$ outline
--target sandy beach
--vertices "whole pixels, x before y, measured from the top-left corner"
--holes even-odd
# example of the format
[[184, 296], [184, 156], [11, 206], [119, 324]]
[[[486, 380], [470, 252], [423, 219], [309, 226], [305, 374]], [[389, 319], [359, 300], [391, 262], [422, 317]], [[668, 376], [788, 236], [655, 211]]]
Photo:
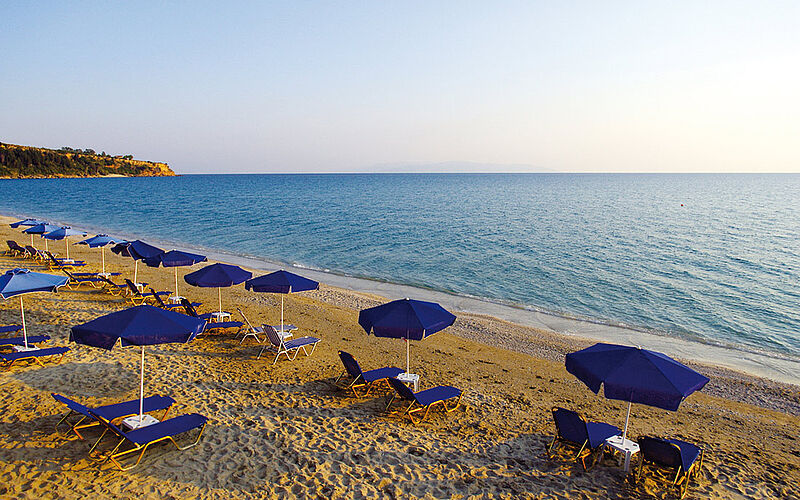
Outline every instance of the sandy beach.
[[[297, 336], [310, 335], [323, 339], [313, 356], [271, 364], [272, 356], [255, 359], [261, 346], [250, 338], [241, 343], [230, 333], [204, 335], [189, 344], [168, 344], [146, 348], [145, 394], [171, 395], [177, 402], [170, 415], [198, 412], [211, 419], [198, 446], [182, 452], [165, 443], [149, 450], [139, 466], [123, 473], [88, 458], [88, 441], [59, 438], [53, 427], [66, 410], [49, 395], [57, 392], [91, 406], [138, 398], [139, 349], [116, 347], [109, 351], [68, 343], [70, 327], [129, 306], [121, 299], [90, 288], [24, 296], [29, 335], [50, 334], [52, 345], [72, 348], [60, 364], [16, 365], [0, 373], [0, 497], [9, 498], [261, 498], [282, 497], [347, 498], [675, 498], [665, 485], [651, 480], [636, 485], [626, 480], [619, 456], [608, 455], [589, 472], [564, 456], [548, 459], [544, 451], [555, 431], [550, 410], [555, 405], [581, 411], [588, 419], [623, 426], [627, 404], [593, 394], [564, 368], [564, 354], [594, 343], [482, 315], [458, 313], [455, 325], [411, 346], [411, 368], [421, 375], [421, 389], [450, 384], [464, 390], [463, 406], [451, 413], [436, 412], [419, 426], [384, 410], [387, 392], [357, 399], [333, 383], [343, 370], [337, 350], [351, 352], [364, 369], [405, 365], [405, 343], [366, 335], [357, 322], [358, 310], [384, 302], [381, 297], [320, 284], [320, 290], [284, 296], [287, 321], [299, 326]], [[652, 435], [678, 438], [698, 444], [706, 450], [702, 473], [689, 485], [689, 498], [800, 498], [800, 388], [719, 367], [690, 364], [712, 381], [683, 402], [676, 413], [633, 404], [629, 436]], [[281, 299], [278, 295], [247, 292], [241, 285], [222, 290], [223, 308], [232, 312], [239, 306], [253, 323], [279, 323]], [[188, 286], [181, 277], [203, 265], [179, 269], [181, 294], [202, 303], [201, 311], [215, 310], [218, 291]], [[173, 270], [139, 266], [139, 278], [161, 291], [174, 288]], [[106, 268], [132, 278], [134, 261], [106, 253]], [[0, 324], [20, 323], [18, 300], [0, 301]], [[72, 245], [69, 255], [90, 261], [89, 270], [99, 271], [99, 251]], [[7, 225], [12, 219], [0, 218], [0, 240], [30, 241]], [[44, 268], [30, 261], [4, 256], [0, 260], [3, 270], [17, 267]], [[63, 241], [50, 246], [63, 254]]]

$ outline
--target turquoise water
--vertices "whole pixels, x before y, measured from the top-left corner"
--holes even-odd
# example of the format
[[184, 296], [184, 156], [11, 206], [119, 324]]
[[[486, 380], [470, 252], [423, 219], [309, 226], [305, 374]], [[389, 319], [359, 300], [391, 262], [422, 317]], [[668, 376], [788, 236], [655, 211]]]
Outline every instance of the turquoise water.
[[345, 174], [337, 175], [206, 175], [154, 178], [0, 180], [0, 213], [40, 217], [79, 227], [287, 263], [341, 274], [416, 286], [615, 325], [619, 325], [740, 349], [800, 357], [800, 175], [580, 174]]

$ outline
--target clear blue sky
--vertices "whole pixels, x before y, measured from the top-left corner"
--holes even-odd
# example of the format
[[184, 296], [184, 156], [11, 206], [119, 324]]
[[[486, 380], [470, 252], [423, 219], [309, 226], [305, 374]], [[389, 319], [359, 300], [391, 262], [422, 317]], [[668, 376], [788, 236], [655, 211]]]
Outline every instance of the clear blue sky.
[[0, 141], [49, 147], [72, 146], [167, 162], [178, 172], [310, 172], [461, 168], [449, 162], [474, 162], [489, 171], [515, 171], [538, 167], [561, 171], [800, 171], [800, 2], [751, 1], [603, 2], [587, 1], [454, 2], [419, 1], [286, 2], [9, 2], [0, 9], [0, 44], [3, 72], [0, 84]]

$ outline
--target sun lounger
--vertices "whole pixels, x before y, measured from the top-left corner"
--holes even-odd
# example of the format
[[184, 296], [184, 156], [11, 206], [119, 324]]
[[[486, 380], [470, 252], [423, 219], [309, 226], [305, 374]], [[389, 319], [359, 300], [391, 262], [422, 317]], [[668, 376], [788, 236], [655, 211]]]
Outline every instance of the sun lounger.
[[[209, 321], [214, 313], [213, 312], [201, 314], [198, 313], [195, 308], [196, 306], [186, 298], [181, 298], [181, 305], [184, 309], [187, 315], [197, 318], [202, 319]], [[230, 314], [229, 312], [225, 314]]]
[[27, 249], [19, 245], [16, 241], [12, 240], [7, 240], [8, 249], [6, 252], [7, 255], [17, 257], [26, 257], [30, 256], [30, 255]]
[[99, 277], [104, 285], [103, 290], [113, 296], [118, 296], [124, 293], [127, 289], [127, 284], [118, 284], [114, 282], [109, 278], [105, 276], [99, 275]]
[[[552, 458], [552, 450], [557, 441], [579, 449], [574, 458], [581, 461], [585, 471], [597, 462], [602, 453], [602, 448], [607, 438], [621, 434], [620, 429], [609, 424], [598, 422], [590, 422], [577, 412], [558, 407], [553, 407], [552, 412], [556, 428], [556, 435], [547, 449], [548, 456]], [[585, 458], [594, 454], [594, 461], [587, 467]]]
[[[274, 365], [282, 354], [286, 355], [288, 360], [294, 360], [301, 349], [307, 357], [313, 354], [317, 344], [322, 340], [318, 338], [307, 336], [294, 339], [286, 340], [271, 325], [262, 325], [269, 341], [260, 351], [257, 357], [259, 359], [265, 350], [269, 349], [276, 354], [272, 364]], [[307, 352], [307, 347], [311, 347], [311, 351]]]
[[[0, 348], [5, 347], [21, 346], [25, 345], [25, 337], [13, 337], [11, 338], [0, 338]], [[46, 342], [50, 340], [50, 336], [46, 335], [39, 335], [37, 336], [28, 336], [27, 341], [28, 345], [32, 345]]]
[[387, 384], [390, 377], [396, 377], [404, 371], [402, 369], [394, 367], [387, 367], [375, 369], [364, 372], [352, 355], [344, 351], [338, 351], [339, 356], [345, 368], [344, 372], [336, 379], [335, 383], [338, 383], [345, 375], [349, 375], [352, 379], [351, 383], [345, 388], [353, 391], [353, 393], [357, 398], [359, 395], [356, 389], [366, 388], [366, 392], [362, 395], [367, 397], [372, 389], [383, 382]]
[[0, 334], [9, 333], [15, 333], [21, 331], [22, 331], [22, 325], [3, 325], [5, 326], [0, 326]]
[[240, 308], [236, 307], [238, 312], [244, 320], [247, 326], [248, 327], [240, 329], [240, 333], [243, 333], [240, 343], [241, 345], [247, 337], [253, 337], [257, 342], [262, 343], [258, 336], [259, 335], [265, 335], [264, 328], [260, 326], [253, 326]]
[[[126, 278], [125, 282], [128, 288], [128, 295], [125, 296], [126, 300], [131, 302], [135, 306], [141, 305], [151, 301], [155, 301], [154, 294], [147, 292], [140, 292], [139, 290], [133, 282]], [[166, 291], [159, 292], [155, 292], [156, 295], [166, 295], [170, 293]]]
[[[90, 411], [91, 415], [113, 435], [120, 439], [119, 443], [106, 455], [105, 459], [110, 461], [121, 471], [129, 470], [139, 464], [144, 454], [150, 445], [166, 440], [170, 441], [181, 451], [194, 446], [199, 442], [208, 420], [205, 416], [195, 413], [183, 415], [150, 425], [132, 430], [126, 431], [94, 412]], [[175, 441], [175, 436], [194, 430], [199, 428], [199, 433], [194, 441], [182, 447]], [[134, 464], [123, 466], [118, 460], [121, 456], [141, 451]], [[132, 447], [126, 450], [119, 451], [120, 447], [127, 442]]]
[[[140, 400], [136, 399], [119, 403], [90, 408], [59, 394], [51, 393], [52, 397], [57, 401], [65, 405], [69, 410], [55, 426], [56, 433], [63, 437], [68, 437], [73, 432], [79, 439], [84, 440], [80, 430], [101, 424], [92, 416], [92, 412], [112, 422], [116, 421], [122, 418], [138, 414], [140, 410]], [[142, 401], [144, 414], [164, 410], [160, 420], [165, 418], [170, 408], [176, 401], [171, 396], [148, 396]], [[80, 417], [75, 423], [71, 424], [69, 430], [62, 433], [59, 427], [71, 417], [80, 415]], [[90, 448], [90, 453], [94, 450], [100, 439]]]
[[55, 362], [56, 364], [60, 362], [63, 357], [71, 348], [66, 347], [49, 347], [51, 348], [38, 349], [6, 353], [0, 353], [0, 357], [3, 361], [3, 366], [6, 368], [10, 368], [15, 362], [25, 360], [31, 360], [36, 362], [43, 366], [45, 366], [42, 358], [45, 358], [51, 356], [58, 356], [58, 358]]
[[[458, 408], [462, 395], [462, 391], [456, 387], [448, 386], [439, 386], [415, 393], [405, 384], [396, 378], [390, 377], [388, 381], [395, 391], [386, 406], [387, 410], [396, 399], [404, 400], [409, 404], [401, 413], [408, 416], [412, 423], [418, 423], [424, 420], [427, 416], [431, 408], [437, 405], [441, 405], [448, 413], [453, 411]], [[424, 412], [420, 418], [417, 413]], [[449, 401], [453, 406], [447, 405]]]
[[48, 260], [48, 256], [46, 255], [44, 251], [37, 249], [30, 245], [25, 245], [25, 249], [27, 253], [27, 257], [35, 260], [43, 262]]
[[[159, 294], [151, 287], [149, 289], [152, 296], [155, 300], [157, 306], [168, 310], [172, 310], [177, 308], [181, 308], [184, 306], [180, 303], [174, 304], [169, 304], [165, 303], [160, 294]], [[202, 304], [198, 302], [191, 302], [192, 306], [196, 307]]]
[[181, 303], [187, 315], [207, 321], [203, 331], [209, 333], [226, 329], [233, 328], [241, 329], [244, 325], [244, 323], [237, 321], [210, 321], [210, 319], [214, 313], [198, 314], [192, 303], [185, 298], [182, 298]]
[[82, 285], [88, 285], [94, 288], [103, 288], [105, 283], [102, 278], [93, 273], [86, 274], [82, 273], [80, 275], [76, 273], [72, 273], [65, 268], [59, 269], [66, 274], [70, 278], [66, 285], [67, 289], [74, 289], [79, 287]]
[[47, 255], [47, 262], [48, 266], [51, 270], [56, 269], [71, 269], [77, 267], [81, 267], [86, 265], [86, 261], [72, 260], [68, 262], [67, 259], [60, 259], [55, 257], [50, 251], [44, 253]]
[[[638, 442], [640, 449], [640, 463], [636, 473], [637, 483], [641, 478], [645, 467], [655, 469], [666, 469], [670, 474], [667, 479], [676, 490], [680, 498], [684, 497], [688, 490], [688, 482], [701, 468], [704, 455], [704, 450], [693, 444], [676, 439], [665, 439], [654, 437], [639, 437]], [[655, 473], [652, 477], [659, 477]]]

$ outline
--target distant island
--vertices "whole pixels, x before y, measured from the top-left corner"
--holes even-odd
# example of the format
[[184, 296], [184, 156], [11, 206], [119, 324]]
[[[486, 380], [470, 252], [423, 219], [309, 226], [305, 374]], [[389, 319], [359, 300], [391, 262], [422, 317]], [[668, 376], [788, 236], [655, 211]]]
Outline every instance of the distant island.
[[92, 149], [74, 149], [66, 146], [58, 150], [10, 144], [0, 142], [0, 178], [59, 178], [63, 177], [156, 176], [174, 176], [175, 174], [166, 163], [134, 160], [132, 155], [111, 156], [103, 152], [98, 154]]

